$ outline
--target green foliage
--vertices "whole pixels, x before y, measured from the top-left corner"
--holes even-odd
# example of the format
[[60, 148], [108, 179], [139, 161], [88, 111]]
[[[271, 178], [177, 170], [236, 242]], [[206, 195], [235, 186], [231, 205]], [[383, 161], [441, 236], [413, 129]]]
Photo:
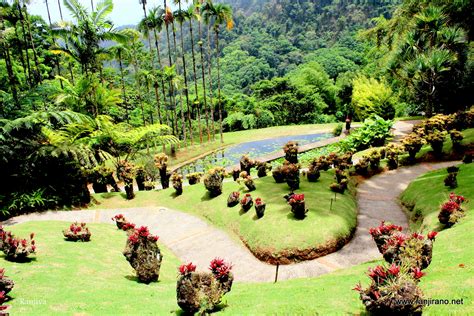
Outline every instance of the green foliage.
[[340, 150], [343, 152], [354, 151], [358, 151], [366, 149], [372, 146], [382, 146], [387, 138], [390, 136], [390, 130], [392, 126], [393, 122], [390, 120], [386, 120], [376, 115], [371, 119], [367, 119], [361, 127], [357, 129], [339, 143]]
[[386, 83], [373, 78], [368, 78], [361, 76], [354, 79], [353, 85], [352, 104], [357, 115], [361, 121], [373, 115], [377, 115], [385, 119], [393, 119], [395, 115], [395, 105], [397, 100], [390, 86]]

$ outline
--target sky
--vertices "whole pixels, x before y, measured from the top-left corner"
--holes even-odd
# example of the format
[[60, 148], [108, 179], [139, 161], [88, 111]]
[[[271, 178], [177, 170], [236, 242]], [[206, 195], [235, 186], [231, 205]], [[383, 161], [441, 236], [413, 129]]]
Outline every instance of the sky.
[[[114, 0], [114, 10], [109, 16], [116, 26], [136, 24], [143, 18], [143, 13], [141, 5], [139, 4], [139, 0]], [[48, 17], [45, 2], [45, 0], [32, 0], [28, 6], [30, 14], [40, 15], [48, 24]], [[51, 19], [53, 23], [60, 20], [60, 17], [57, 0], [48, 0], [51, 15]], [[163, 0], [147, 0], [147, 9], [157, 5], [163, 6]], [[62, 3], [63, 0], [60, 0], [63, 13], [65, 20], [69, 20], [67, 10]], [[90, 0], [77, 0], [89, 9], [91, 5]], [[93, 0], [95, 5], [100, 0]], [[169, 6], [172, 1], [168, 0], [167, 2]], [[172, 5], [173, 10], [176, 8]]]

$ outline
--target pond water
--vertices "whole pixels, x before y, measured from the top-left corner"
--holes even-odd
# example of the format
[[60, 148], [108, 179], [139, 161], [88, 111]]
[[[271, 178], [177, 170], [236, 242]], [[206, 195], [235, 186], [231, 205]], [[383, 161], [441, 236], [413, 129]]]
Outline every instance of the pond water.
[[237, 145], [228, 147], [224, 149], [215, 152], [180, 168], [176, 171], [185, 175], [194, 172], [203, 172], [213, 167], [218, 166], [227, 167], [239, 164], [239, 160], [244, 154], [248, 154], [251, 158], [255, 158], [281, 151], [283, 152], [282, 147], [289, 141], [295, 141], [299, 143], [299, 145], [303, 145], [319, 141], [333, 137], [332, 133], [319, 133], [317, 134], [295, 135], [241, 143]]

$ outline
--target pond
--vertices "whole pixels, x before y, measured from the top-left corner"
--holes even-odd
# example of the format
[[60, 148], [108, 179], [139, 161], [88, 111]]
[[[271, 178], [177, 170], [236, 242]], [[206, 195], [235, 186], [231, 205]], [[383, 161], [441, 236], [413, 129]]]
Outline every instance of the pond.
[[248, 154], [252, 158], [256, 158], [279, 152], [283, 152], [282, 147], [289, 141], [294, 141], [298, 142], [300, 146], [307, 144], [312, 143], [333, 137], [332, 133], [319, 133], [317, 134], [294, 135], [248, 142], [238, 144], [238, 145], [227, 147], [197, 160], [178, 169], [177, 172], [181, 173], [185, 175], [194, 172], [203, 172], [213, 167], [218, 166], [227, 167], [239, 164], [239, 160], [244, 154]]

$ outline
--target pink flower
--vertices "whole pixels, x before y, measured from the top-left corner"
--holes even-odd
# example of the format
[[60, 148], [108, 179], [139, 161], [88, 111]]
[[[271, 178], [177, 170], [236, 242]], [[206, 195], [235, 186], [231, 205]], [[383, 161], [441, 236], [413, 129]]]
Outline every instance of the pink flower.
[[390, 274], [394, 276], [398, 276], [398, 275], [400, 271], [400, 267], [396, 265], [393, 263], [388, 270], [389, 274]]
[[415, 267], [417, 268], [413, 268], [412, 270], [414, 278], [418, 280], [419, 279], [423, 277], [426, 274], [419, 269], [421, 268]]
[[434, 231], [431, 231], [428, 235], [428, 239], [433, 240], [434, 240], [438, 233]]

